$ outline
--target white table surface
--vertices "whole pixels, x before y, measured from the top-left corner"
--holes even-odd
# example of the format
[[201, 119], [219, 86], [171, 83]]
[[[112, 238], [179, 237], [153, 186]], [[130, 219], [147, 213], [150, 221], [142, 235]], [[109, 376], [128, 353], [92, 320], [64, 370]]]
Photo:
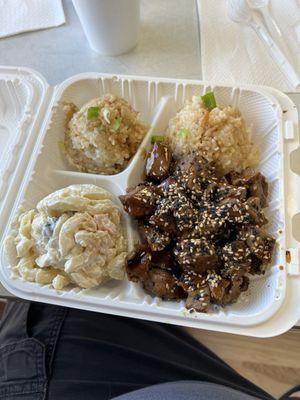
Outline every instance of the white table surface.
[[196, 7], [194, 0], [142, 0], [141, 15], [142, 19], [141, 30], [138, 46], [130, 53], [116, 57], [105, 57], [101, 56], [90, 49], [84, 35], [78, 19], [70, 0], [63, 1], [66, 18], [66, 24], [55, 28], [26, 33], [6, 38], [0, 40], [0, 64], [31, 67], [43, 74], [50, 84], [54, 85], [77, 73], [94, 71], [101, 72], [181, 78], [201, 78], [201, 65], [200, 61]]
[[[3, 65], [31, 67], [41, 73], [52, 86], [75, 74], [83, 72], [107, 72], [111, 73], [197, 79], [202, 79], [199, 33], [199, 27], [195, 0], [142, 0], [141, 13], [141, 31], [138, 45], [132, 52], [116, 57], [105, 57], [101, 56], [90, 49], [72, 5], [71, 0], [64, 0], [64, 8], [66, 16], [66, 24], [55, 28], [21, 34], [0, 40], [0, 63]], [[297, 105], [300, 111], [300, 94], [288, 94]], [[12, 297], [9, 293], [0, 285], [0, 297]]]

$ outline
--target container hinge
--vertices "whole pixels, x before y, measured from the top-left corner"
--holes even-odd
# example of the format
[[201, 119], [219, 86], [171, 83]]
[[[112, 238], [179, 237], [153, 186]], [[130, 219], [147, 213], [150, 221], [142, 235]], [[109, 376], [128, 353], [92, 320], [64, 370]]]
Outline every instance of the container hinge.
[[300, 253], [298, 248], [290, 248], [286, 250], [286, 261], [287, 271], [289, 275], [300, 275]]

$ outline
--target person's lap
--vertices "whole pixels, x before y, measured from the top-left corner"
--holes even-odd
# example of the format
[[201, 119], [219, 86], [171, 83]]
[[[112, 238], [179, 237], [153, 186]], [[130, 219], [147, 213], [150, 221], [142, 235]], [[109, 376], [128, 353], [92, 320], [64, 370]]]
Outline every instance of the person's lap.
[[201, 381], [215, 383], [230, 387], [261, 399], [272, 399], [270, 396], [242, 377], [206, 348], [189, 336], [180, 328], [168, 325], [65, 308], [31, 303], [10, 304], [1, 324], [0, 337], [0, 399], [43, 399], [56, 400], [72, 398], [72, 400], [109, 399], [131, 391], [166, 382], [183, 381]]

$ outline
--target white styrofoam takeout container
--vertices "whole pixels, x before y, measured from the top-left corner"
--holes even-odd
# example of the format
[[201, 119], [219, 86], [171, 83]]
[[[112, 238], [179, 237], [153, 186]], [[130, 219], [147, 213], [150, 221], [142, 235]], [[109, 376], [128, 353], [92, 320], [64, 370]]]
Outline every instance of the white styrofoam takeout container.
[[[86, 73], [75, 76], [54, 87], [49, 86], [43, 77], [36, 72], [25, 68], [1, 67], [0, 72], [0, 222], [0, 280], [7, 290], [21, 298], [88, 310], [200, 328], [246, 335], [265, 337], [277, 335], [291, 328], [300, 317], [300, 282], [299, 259], [300, 224], [300, 158], [297, 109], [289, 98], [277, 90], [266, 87], [252, 86], [231, 87], [199, 81], [111, 75], [95, 73]], [[200, 95], [209, 90], [214, 90], [218, 104], [230, 104], [239, 108], [252, 132], [253, 138], [262, 151], [259, 169], [267, 178], [270, 186], [269, 206], [266, 213], [270, 221], [267, 230], [277, 238], [277, 246], [273, 264], [265, 276], [253, 277], [249, 289], [236, 304], [223, 308], [216, 308], [208, 314], [188, 312], [184, 307], [184, 302], [169, 302], [147, 295], [140, 285], [127, 281], [111, 281], [97, 288], [86, 290], [72, 287], [58, 292], [47, 285], [43, 286], [12, 278], [3, 249], [3, 241], [20, 206], [26, 209], [34, 208], [40, 199], [58, 189], [74, 183], [92, 183], [103, 187], [113, 193], [116, 202], [120, 205], [117, 196], [125, 192], [126, 187], [136, 185], [142, 178], [145, 149], [149, 148], [151, 135], [164, 132], [171, 116], [183, 106], [184, 100], [196, 94]], [[117, 175], [107, 176], [77, 172], [69, 166], [59, 149], [58, 142], [63, 139], [65, 118], [61, 105], [62, 101], [72, 101], [80, 107], [89, 100], [108, 92], [122, 96], [141, 112], [141, 118], [151, 124], [151, 128], [137, 152], [125, 170]], [[130, 247], [138, 237], [133, 223], [125, 214], [124, 219]]]

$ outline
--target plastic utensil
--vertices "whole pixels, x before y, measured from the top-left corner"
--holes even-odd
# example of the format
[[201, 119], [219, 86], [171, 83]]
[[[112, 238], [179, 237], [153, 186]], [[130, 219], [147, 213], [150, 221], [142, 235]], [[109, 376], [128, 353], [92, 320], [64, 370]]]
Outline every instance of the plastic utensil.
[[272, 57], [291, 84], [295, 89], [300, 88], [300, 79], [299, 75], [293, 66], [280, 48], [275, 42], [256, 14], [248, 5], [247, 0], [228, 0], [228, 15], [231, 20], [238, 23], [242, 23], [252, 28], [256, 33], [260, 39], [264, 44]]
[[277, 42], [287, 57], [292, 61], [293, 57], [288, 46], [285, 41], [280, 28], [270, 12], [269, 6], [270, 0], [247, 0], [248, 5], [251, 9], [259, 11], [263, 18], [267, 28], [275, 41]]

